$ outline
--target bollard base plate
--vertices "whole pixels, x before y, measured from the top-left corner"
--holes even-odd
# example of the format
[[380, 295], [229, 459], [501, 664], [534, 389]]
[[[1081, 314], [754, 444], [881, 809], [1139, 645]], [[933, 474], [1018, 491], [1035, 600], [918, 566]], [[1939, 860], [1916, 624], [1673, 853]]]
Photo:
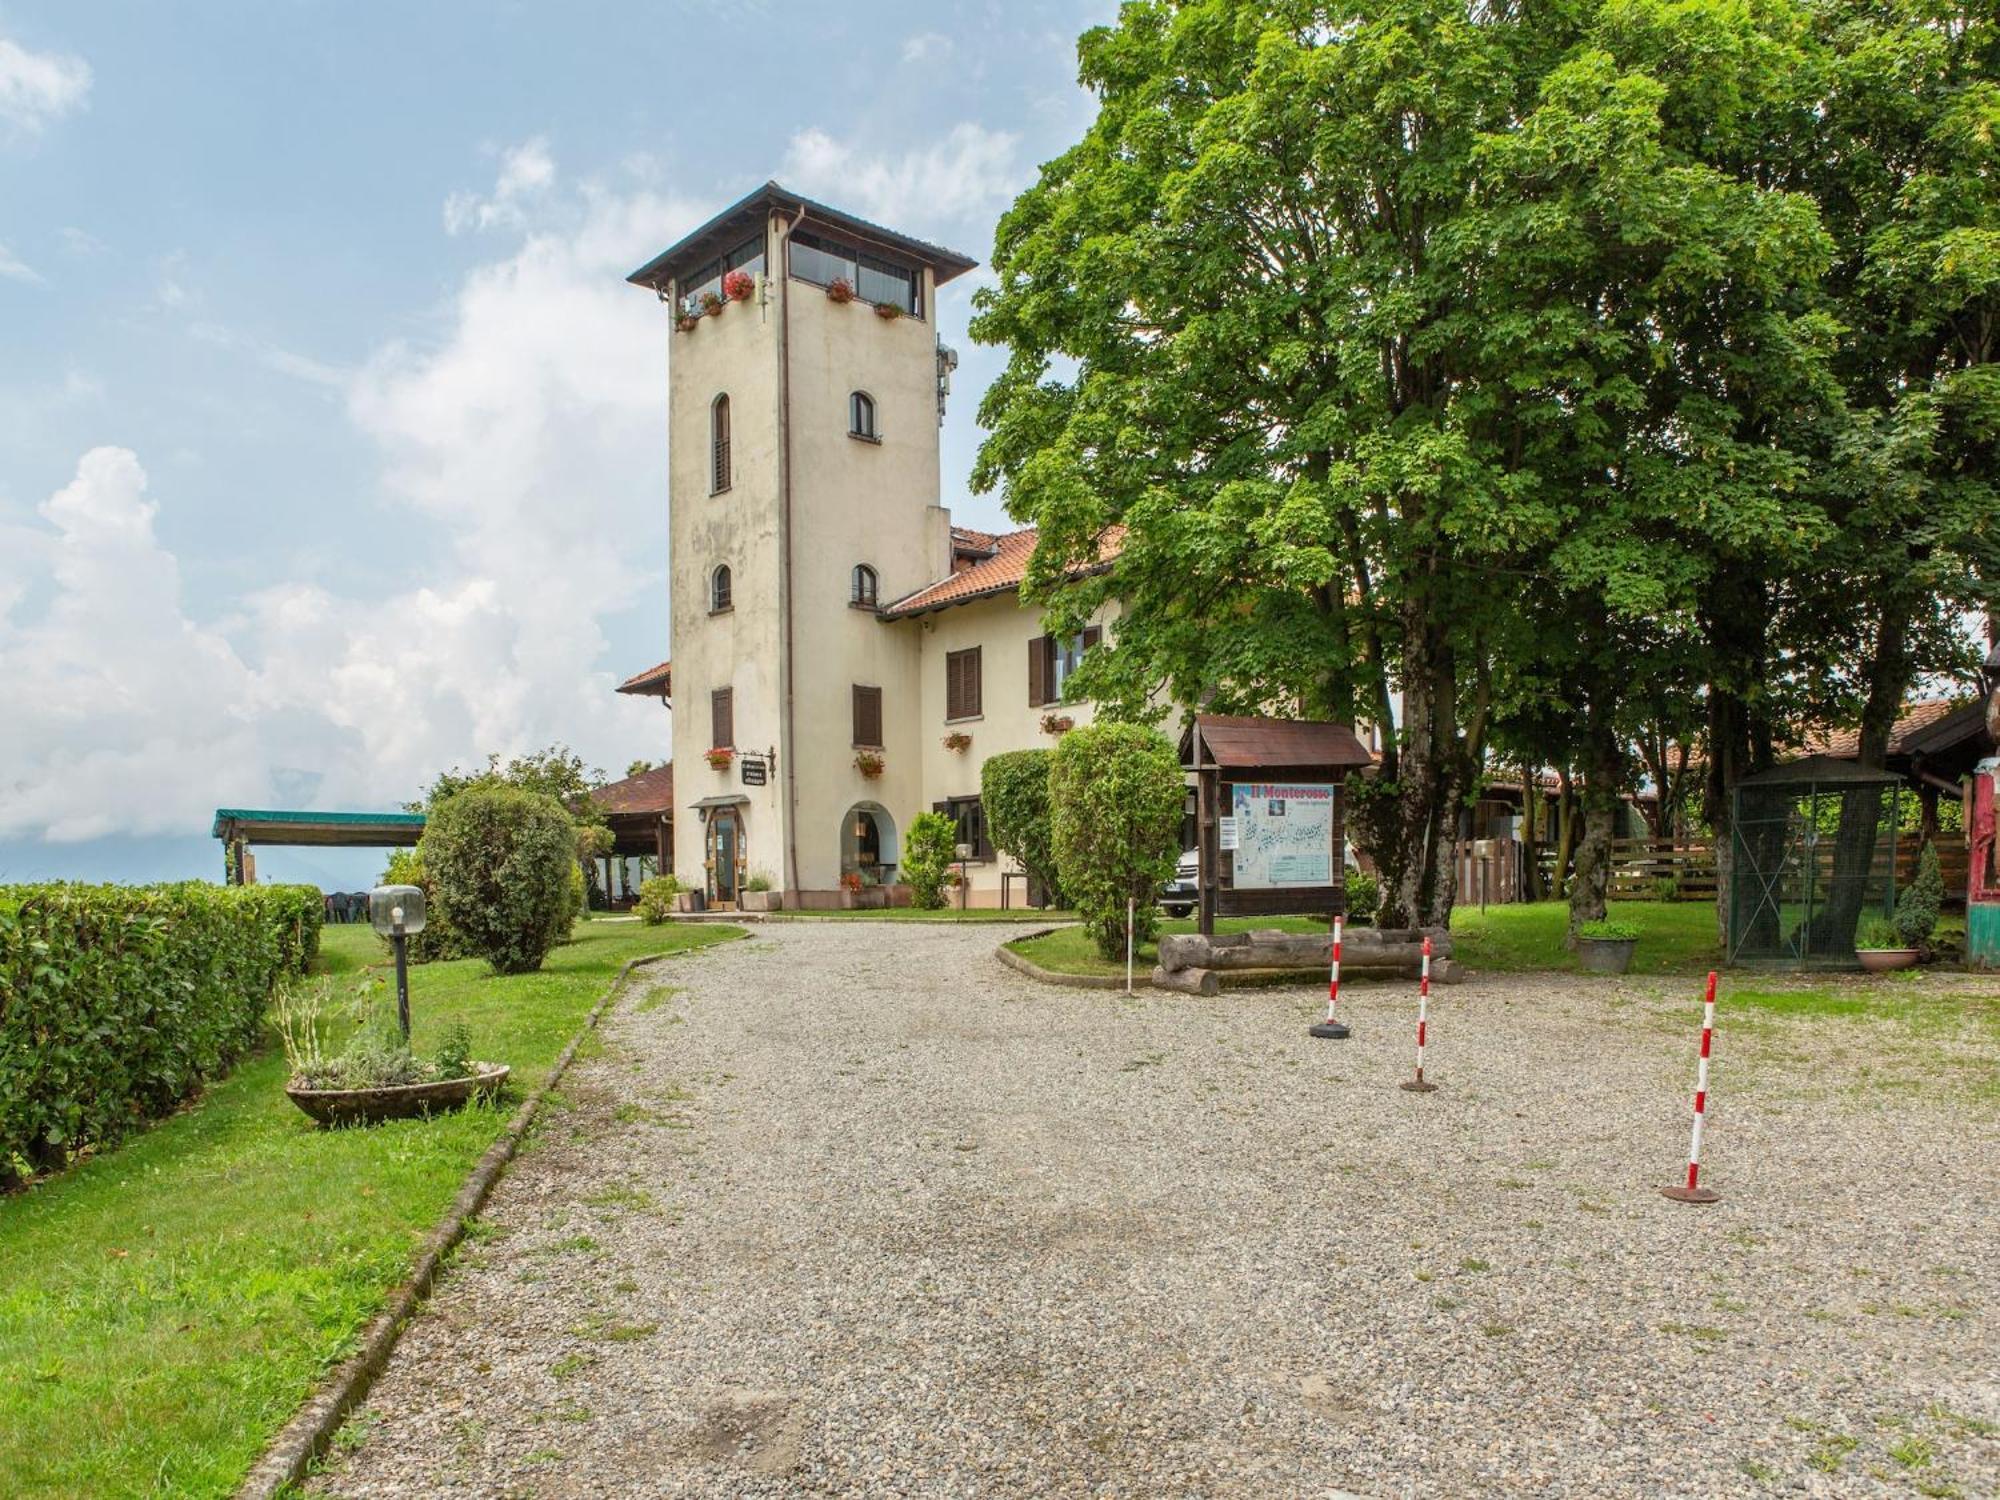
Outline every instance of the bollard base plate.
[[1418, 1078], [1402, 1082], [1399, 1086], [1405, 1091], [1425, 1093], [1435, 1091], [1438, 1085]]
[[1695, 1204], [1709, 1204], [1719, 1201], [1721, 1194], [1706, 1188], [1697, 1188], [1691, 1189], [1684, 1186], [1676, 1185], [1662, 1188], [1661, 1192], [1664, 1197], [1679, 1202]]
[[1321, 1022], [1309, 1026], [1309, 1035], [1316, 1038], [1329, 1039], [1347, 1039], [1351, 1036], [1350, 1028], [1344, 1024], [1336, 1022]]

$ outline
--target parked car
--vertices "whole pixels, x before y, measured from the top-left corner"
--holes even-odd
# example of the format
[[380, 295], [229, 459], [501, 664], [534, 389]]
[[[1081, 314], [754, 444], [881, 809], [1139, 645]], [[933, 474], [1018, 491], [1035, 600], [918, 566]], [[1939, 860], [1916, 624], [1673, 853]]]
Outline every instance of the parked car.
[[1159, 898], [1161, 905], [1170, 917], [1184, 918], [1192, 914], [1199, 900], [1198, 884], [1199, 868], [1198, 851], [1188, 850], [1183, 853], [1178, 863], [1175, 878], [1161, 887]]

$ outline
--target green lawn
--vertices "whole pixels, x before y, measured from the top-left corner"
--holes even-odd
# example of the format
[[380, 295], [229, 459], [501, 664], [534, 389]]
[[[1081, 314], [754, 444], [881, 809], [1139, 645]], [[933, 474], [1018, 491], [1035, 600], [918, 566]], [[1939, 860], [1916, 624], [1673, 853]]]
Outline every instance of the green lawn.
[[[478, 1159], [626, 961], [643, 954], [697, 948], [743, 934], [739, 928], [589, 923], [535, 975], [496, 977], [474, 960], [412, 970], [413, 1041], [420, 1054], [431, 1050], [443, 1025], [462, 1019], [472, 1030], [475, 1056], [513, 1064], [515, 1089], [496, 1107], [366, 1129], [318, 1130], [284, 1098], [285, 1061], [274, 1045], [250, 1058], [188, 1111], [51, 1182], [0, 1202], [0, 1496], [226, 1495], [326, 1370], [345, 1355]], [[365, 926], [328, 928], [322, 964], [343, 985], [383, 962], [381, 946]]]
[[[1568, 908], [1559, 902], [1457, 909], [1452, 918], [1453, 955], [1475, 968], [1493, 971], [1576, 970], [1575, 960], [1564, 947]], [[1713, 906], [1706, 902], [1618, 902], [1611, 915], [1640, 927], [1642, 935], [1631, 966], [1634, 973], [1700, 972], [1718, 963]], [[1123, 976], [1123, 959], [1103, 961], [1081, 929], [1067, 929], [1038, 938], [1016, 940], [1007, 946], [1048, 970], [1070, 974]], [[1298, 932], [1324, 930], [1324, 923], [1311, 917], [1220, 919], [1219, 931], [1276, 928]], [[1135, 967], [1149, 971], [1157, 959], [1152, 945], [1142, 945], [1136, 956]], [[1177, 933], [1197, 930], [1193, 920], [1163, 921], [1162, 932]]]

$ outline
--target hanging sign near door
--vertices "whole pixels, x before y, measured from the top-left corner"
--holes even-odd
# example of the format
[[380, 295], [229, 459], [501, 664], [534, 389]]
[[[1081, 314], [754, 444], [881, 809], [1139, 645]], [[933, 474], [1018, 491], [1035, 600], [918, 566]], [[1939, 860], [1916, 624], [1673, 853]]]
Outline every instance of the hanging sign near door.
[[748, 786], [762, 786], [767, 784], [768, 762], [761, 756], [744, 755], [739, 759], [742, 784]]

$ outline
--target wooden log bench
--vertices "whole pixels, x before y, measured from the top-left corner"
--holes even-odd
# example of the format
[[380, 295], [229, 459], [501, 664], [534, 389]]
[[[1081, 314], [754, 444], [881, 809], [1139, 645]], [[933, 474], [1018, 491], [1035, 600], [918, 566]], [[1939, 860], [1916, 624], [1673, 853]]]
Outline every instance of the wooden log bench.
[[[1150, 979], [1155, 987], [1192, 994], [1213, 995], [1219, 992], [1221, 973], [1327, 972], [1331, 957], [1331, 935], [1262, 930], [1204, 936], [1196, 934], [1162, 936], [1158, 942], [1159, 963]], [[1342, 974], [1417, 978], [1421, 972], [1423, 929], [1384, 929], [1347, 927], [1343, 933]], [[1440, 984], [1462, 980], [1464, 967], [1452, 958], [1451, 937], [1445, 929], [1428, 929], [1433, 945], [1432, 978]]]

